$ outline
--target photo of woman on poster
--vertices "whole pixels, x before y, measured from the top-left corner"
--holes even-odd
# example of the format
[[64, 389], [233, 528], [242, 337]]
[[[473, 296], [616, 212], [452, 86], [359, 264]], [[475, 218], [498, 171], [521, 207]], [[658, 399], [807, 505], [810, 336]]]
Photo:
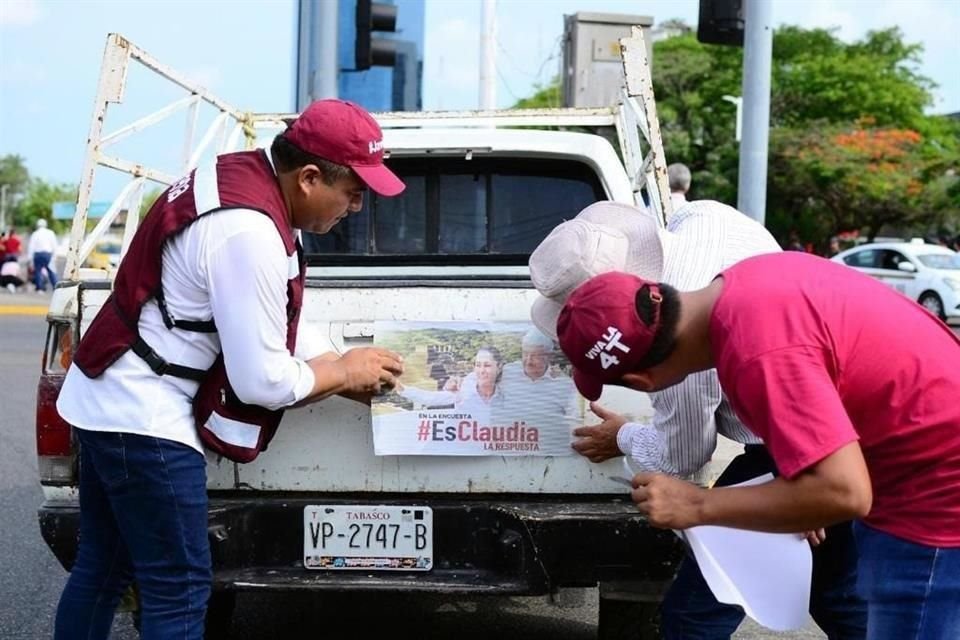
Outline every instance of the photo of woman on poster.
[[498, 349], [488, 345], [482, 345], [476, 352], [472, 374], [463, 379], [455, 376], [449, 378], [443, 390], [431, 391], [405, 386], [399, 381], [395, 389], [400, 395], [425, 408], [446, 408], [451, 407], [458, 412], [489, 414], [494, 407], [503, 407], [504, 398], [501, 386], [503, 371], [503, 359]]
[[372, 407], [375, 451], [378, 455], [571, 455], [572, 430], [583, 423], [585, 404], [577, 393], [570, 377], [570, 365], [553, 341], [528, 323], [426, 322], [378, 322], [374, 327], [375, 344], [393, 349], [404, 357], [405, 375], [391, 393], [375, 397]]

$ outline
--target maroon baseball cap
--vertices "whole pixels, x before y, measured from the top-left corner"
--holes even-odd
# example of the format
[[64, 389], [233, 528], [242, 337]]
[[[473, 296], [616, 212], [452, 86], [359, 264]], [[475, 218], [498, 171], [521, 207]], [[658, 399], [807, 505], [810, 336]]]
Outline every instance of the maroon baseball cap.
[[[658, 284], [632, 275], [620, 272], [608, 272], [589, 279], [573, 291], [560, 313], [557, 323], [558, 340], [561, 348], [574, 367], [573, 378], [581, 394], [589, 400], [597, 400], [601, 395], [603, 385], [617, 382], [627, 373], [634, 371], [649, 350], [660, 323], [660, 304], [662, 298]], [[653, 321], [648, 325], [636, 312], [636, 297], [641, 290], [643, 295], [649, 295], [654, 307]]]
[[405, 188], [404, 184], [383, 162], [384, 151], [381, 128], [366, 110], [352, 102], [334, 99], [316, 100], [308, 106], [283, 134], [289, 142], [306, 152], [337, 164], [348, 166], [353, 169], [369, 188], [381, 195], [392, 196], [400, 194]]

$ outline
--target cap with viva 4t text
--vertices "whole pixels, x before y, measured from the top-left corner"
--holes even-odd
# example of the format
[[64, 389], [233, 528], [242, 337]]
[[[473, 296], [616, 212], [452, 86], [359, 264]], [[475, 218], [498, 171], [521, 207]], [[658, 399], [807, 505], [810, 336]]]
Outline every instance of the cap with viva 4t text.
[[383, 196], [396, 196], [404, 190], [405, 185], [383, 162], [384, 152], [382, 132], [378, 124], [363, 108], [349, 101], [329, 99], [315, 101], [308, 106], [283, 134], [286, 139], [303, 151], [337, 164], [350, 166], [371, 190]]
[[[560, 347], [574, 367], [573, 378], [580, 393], [589, 400], [598, 400], [604, 384], [618, 383], [624, 375], [635, 370], [650, 349], [660, 323], [660, 305], [662, 298], [658, 284], [623, 272], [608, 272], [590, 279], [574, 290], [560, 312], [557, 323], [557, 331]], [[648, 324], [637, 314], [637, 295], [648, 296], [653, 308], [652, 321]]]

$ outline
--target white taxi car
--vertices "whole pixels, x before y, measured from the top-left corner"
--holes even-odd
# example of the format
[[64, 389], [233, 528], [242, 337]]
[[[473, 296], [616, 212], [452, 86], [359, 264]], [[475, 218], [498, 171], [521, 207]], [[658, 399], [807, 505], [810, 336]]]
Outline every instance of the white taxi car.
[[842, 252], [832, 258], [878, 279], [918, 302], [941, 319], [960, 321], [960, 254], [939, 245], [902, 242], [863, 244]]

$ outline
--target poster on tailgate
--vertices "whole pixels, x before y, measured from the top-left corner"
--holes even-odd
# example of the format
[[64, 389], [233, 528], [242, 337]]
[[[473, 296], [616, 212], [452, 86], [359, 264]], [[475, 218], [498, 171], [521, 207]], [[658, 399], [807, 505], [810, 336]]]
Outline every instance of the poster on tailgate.
[[583, 424], [585, 402], [576, 392], [569, 363], [553, 340], [536, 330], [531, 323], [413, 322], [376, 322], [374, 343], [402, 354], [406, 370], [395, 389], [374, 398], [372, 407], [375, 453], [381, 455], [546, 456], [571, 455], [572, 430]]

